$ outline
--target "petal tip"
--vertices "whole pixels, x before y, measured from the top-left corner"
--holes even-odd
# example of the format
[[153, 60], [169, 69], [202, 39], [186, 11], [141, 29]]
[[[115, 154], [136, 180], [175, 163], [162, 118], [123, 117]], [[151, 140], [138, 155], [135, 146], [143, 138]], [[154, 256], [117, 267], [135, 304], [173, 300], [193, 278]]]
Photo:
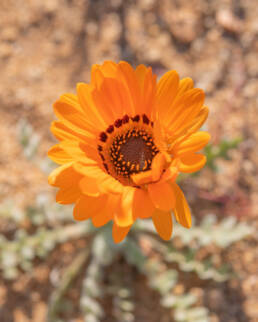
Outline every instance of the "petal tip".
[[131, 226], [132, 225], [125, 227], [121, 227], [119, 226], [114, 222], [112, 230], [112, 235], [114, 243], [117, 243], [115, 244], [122, 242], [125, 238], [130, 230]]

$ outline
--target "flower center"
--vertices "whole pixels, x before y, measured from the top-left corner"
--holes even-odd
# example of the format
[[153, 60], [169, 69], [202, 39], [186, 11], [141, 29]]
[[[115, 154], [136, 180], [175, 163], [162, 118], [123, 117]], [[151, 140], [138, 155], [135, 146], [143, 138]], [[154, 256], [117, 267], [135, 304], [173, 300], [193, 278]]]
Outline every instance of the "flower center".
[[110, 149], [110, 159], [114, 166], [116, 173], [125, 177], [130, 177], [130, 175], [143, 171], [149, 170], [152, 162], [153, 157], [159, 152], [155, 145], [153, 141], [152, 136], [145, 131], [141, 129], [134, 129], [127, 131], [124, 135], [118, 136], [114, 139], [113, 143]]
[[113, 125], [110, 125], [105, 132], [100, 133], [100, 144], [98, 147], [99, 153], [107, 172], [125, 184], [130, 184], [130, 175], [149, 170], [150, 170], [153, 158], [159, 151], [153, 141], [152, 130], [153, 124], [146, 115], [130, 117], [126, 115], [121, 119], [116, 120]]

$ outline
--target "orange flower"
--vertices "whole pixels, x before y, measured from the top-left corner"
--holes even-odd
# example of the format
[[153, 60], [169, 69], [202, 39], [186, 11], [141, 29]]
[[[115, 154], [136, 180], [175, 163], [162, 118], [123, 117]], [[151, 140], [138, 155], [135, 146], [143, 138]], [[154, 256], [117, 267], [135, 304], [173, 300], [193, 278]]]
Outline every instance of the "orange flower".
[[193, 88], [193, 81], [189, 78], [180, 79], [176, 71], [169, 71], [157, 82], [151, 68], [140, 64], [135, 70], [125, 61], [117, 63], [108, 61], [101, 65], [93, 65], [90, 84], [81, 83], [77, 84], [77, 94], [63, 94], [54, 105], [54, 111], [59, 120], [52, 123], [51, 130], [60, 143], [52, 147], [48, 154], [51, 159], [61, 165], [49, 175], [49, 184], [60, 188], [56, 197], [57, 202], [64, 204], [75, 203], [74, 218], [81, 221], [91, 218], [93, 225], [99, 227], [113, 220], [113, 238], [116, 243], [123, 240], [136, 219], [152, 218], [157, 232], [163, 239], [168, 240], [172, 233], [172, 222], [171, 211], [173, 211], [176, 219], [183, 226], [189, 228], [191, 224], [191, 214], [183, 193], [176, 183], [176, 178], [179, 172], [191, 173], [199, 170], [205, 165], [206, 157], [202, 154], [196, 153], [208, 143], [210, 136], [207, 132], [198, 131], [208, 116], [208, 108], [203, 106], [205, 94], [201, 89]]

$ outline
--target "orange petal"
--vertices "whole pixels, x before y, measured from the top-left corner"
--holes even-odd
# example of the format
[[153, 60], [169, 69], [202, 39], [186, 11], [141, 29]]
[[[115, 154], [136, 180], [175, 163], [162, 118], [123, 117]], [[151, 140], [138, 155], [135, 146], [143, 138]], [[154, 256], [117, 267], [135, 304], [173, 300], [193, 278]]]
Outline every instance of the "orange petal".
[[48, 180], [49, 184], [60, 188], [56, 196], [56, 200], [58, 203], [65, 204], [69, 204], [75, 202], [79, 197], [81, 193], [79, 189], [78, 184], [82, 176], [74, 170], [73, 165], [73, 163], [68, 163], [61, 166], [56, 169], [49, 175]]
[[73, 158], [73, 160], [84, 162], [84, 163], [96, 165], [97, 164], [96, 160], [94, 160], [88, 157], [86, 153], [80, 147], [80, 142], [72, 141], [61, 141], [59, 144], [59, 145], [69, 156]]
[[100, 227], [106, 224], [112, 219], [114, 218], [114, 214], [118, 208], [118, 204], [120, 200], [120, 196], [116, 195], [109, 195], [106, 203], [103, 204], [102, 207], [99, 212], [92, 217], [92, 222], [95, 227]]
[[74, 219], [80, 221], [88, 219], [93, 216], [100, 211], [107, 199], [107, 196], [101, 195], [103, 196], [97, 197], [85, 196], [81, 196], [79, 200], [76, 203], [73, 212]]
[[91, 218], [93, 226], [97, 228], [101, 227], [107, 224], [113, 218], [110, 213], [106, 212], [107, 211], [100, 210], [99, 213], [96, 214], [91, 217], [93, 218]]
[[79, 142], [79, 148], [86, 154], [87, 158], [97, 161], [97, 163], [102, 163], [102, 161], [97, 150], [96, 145], [96, 140], [95, 142], [95, 146], [93, 147], [87, 143], [85, 143]]
[[155, 208], [147, 192], [141, 189], [136, 189], [134, 194], [133, 205], [132, 204], [133, 210], [133, 216], [134, 220], [138, 218], [147, 218], [151, 217], [152, 213], [154, 212]]
[[91, 75], [91, 82], [95, 84], [99, 83], [97, 82], [99, 81], [95, 78], [99, 77], [96, 75], [98, 70], [99, 71], [103, 74], [104, 77], [114, 78], [117, 76], [117, 72], [118, 66], [117, 64], [111, 61], [106, 61], [101, 65], [96, 64], [92, 66]]
[[52, 171], [48, 178], [48, 180], [49, 184], [54, 186], [61, 187], [68, 187], [78, 182], [82, 177], [82, 175], [75, 171], [73, 167], [74, 163], [68, 163], [59, 167]]
[[208, 132], [204, 132], [200, 131], [195, 133], [194, 133], [191, 135], [185, 140], [179, 144], [176, 144], [173, 149], [174, 154], [177, 156], [181, 156], [184, 154], [191, 152], [196, 152], [203, 148], [209, 141], [210, 139], [210, 135]]
[[156, 104], [156, 111], [161, 119], [166, 115], [168, 111], [171, 106], [173, 101], [177, 94], [178, 90], [179, 81], [179, 77], [176, 71], [172, 70], [164, 74], [159, 81], [157, 85]]
[[124, 240], [124, 239], [127, 235], [131, 227], [131, 225], [126, 227], [123, 227], [117, 226], [114, 222], [112, 230], [113, 239], [115, 243], [119, 243]]
[[128, 90], [121, 80], [116, 79], [112, 78], [104, 78], [99, 90], [95, 91], [93, 97], [98, 110], [105, 111], [109, 117], [109, 124], [113, 124], [116, 119], [121, 117], [126, 114], [129, 115], [133, 115], [134, 111], [133, 101]]
[[173, 226], [172, 217], [170, 213], [168, 212], [166, 212], [156, 209], [152, 216], [152, 219], [157, 232], [161, 238], [165, 240], [169, 240], [171, 238]]
[[187, 133], [192, 133], [198, 130], [199, 130], [206, 120], [208, 116], [209, 112], [209, 111], [208, 107], [204, 106], [203, 106], [199, 113], [196, 117], [189, 125], [186, 129], [187, 131]]
[[57, 144], [50, 148], [48, 152], [48, 157], [53, 161], [59, 164], [64, 164], [69, 163], [73, 161], [72, 157], [68, 154]]
[[70, 105], [74, 107], [78, 110], [82, 110], [82, 109], [79, 102], [78, 97], [74, 94], [68, 93], [64, 93], [66, 94], [61, 95], [59, 100]]
[[144, 95], [143, 93], [144, 101], [142, 107], [142, 113], [147, 115], [150, 118], [153, 114], [154, 105], [155, 101], [156, 89], [156, 75], [152, 74], [152, 70], [153, 69], [149, 68], [147, 74], [146, 73], [146, 78], [144, 84]]
[[141, 185], [146, 184], [152, 182], [152, 172], [151, 170], [147, 170], [149, 171], [140, 172], [136, 174], [131, 175], [131, 177], [130, 177], [135, 184], [137, 185]]
[[121, 194], [123, 191], [123, 185], [117, 180], [108, 174], [106, 173], [98, 166], [93, 165], [89, 164], [90, 165], [79, 163], [75, 163], [74, 166], [76, 170], [77, 171], [83, 175], [90, 177], [96, 180], [97, 185], [98, 184], [100, 192], [104, 193], [108, 193]]
[[164, 154], [162, 153], [158, 153], [153, 159], [151, 167], [152, 173], [152, 181], [154, 182], [160, 179], [162, 173], [165, 167], [166, 163], [166, 158]]
[[123, 188], [122, 184], [111, 176], [103, 172], [100, 177], [100, 181], [99, 179], [98, 181], [100, 185], [100, 190], [104, 193], [110, 193], [119, 194], [122, 192]]
[[72, 130], [68, 127], [63, 124], [62, 122], [58, 121], [54, 121], [51, 125], [51, 131], [58, 140], [65, 140], [76, 141], [85, 142], [85, 141], [90, 144], [95, 146], [96, 142], [95, 135], [91, 133], [88, 133], [87, 136], [81, 134]]
[[78, 83], [77, 86], [77, 92], [80, 103], [84, 110], [86, 119], [87, 119], [87, 122], [94, 126], [99, 131], [101, 131], [107, 127], [110, 123], [110, 119], [105, 110], [100, 110], [96, 108], [95, 103], [93, 99], [93, 95], [96, 90], [94, 86], [88, 84], [82, 83]]
[[134, 188], [127, 186], [125, 187], [124, 187], [120, 202], [120, 206], [114, 216], [114, 220], [117, 225], [121, 227], [126, 227], [132, 224], [134, 220], [133, 217], [132, 210], [135, 188]]
[[205, 96], [203, 90], [195, 88], [186, 92], [181, 96], [178, 97], [174, 102], [167, 116], [166, 120], [164, 120], [168, 127], [170, 132], [175, 133], [182, 130], [187, 124], [197, 116], [201, 109], [203, 105]]
[[101, 160], [97, 151], [96, 147], [93, 148], [93, 147], [85, 143], [80, 142], [76, 141], [69, 141], [65, 140], [60, 142], [59, 145], [61, 148], [75, 160], [80, 161], [84, 163], [95, 165], [101, 161]]
[[187, 228], [190, 228], [191, 226], [191, 213], [188, 204], [182, 191], [176, 183], [175, 182], [172, 186], [175, 193], [176, 198], [176, 202], [175, 209], [173, 209], [176, 219], [181, 225]]
[[140, 88], [139, 84], [137, 80], [136, 74], [134, 70], [130, 64], [124, 61], [120, 61], [118, 65], [118, 76], [122, 79], [130, 94], [133, 104], [132, 109], [133, 107], [132, 114], [133, 115], [135, 115], [141, 111], [141, 107], [139, 99], [141, 95], [140, 92]]
[[84, 177], [84, 178], [80, 180], [79, 185], [79, 187], [82, 193], [89, 196], [99, 196], [100, 194], [98, 186], [95, 179], [93, 178], [88, 177]]
[[148, 74], [148, 69], [145, 65], [141, 64], [139, 65], [138, 65], [135, 71], [136, 77], [138, 81], [141, 91], [142, 93], [144, 88], [144, 83], [146, 76], [147, 72]]
[[92, 86], [96, 89], [99, 89], [100, 88], [105, 77], [102, 71], [100, 69], [98, 64], [97, 66], [99, 67], [93, 68], [92, 69], [92, 81], [90, 85], [94, 85]]
[[189, 77], [187, 77], [180, 80], [179, 85], [178, 91], [177, 95], [180, 96], [182, 95], [187, 91], [193, 88], [194, 87], [194, 83], [192, 79]]
[[162, 176], [160, 180], [160, 182], [164, 182], [168, 181], [172, 182], [175, 181], [178, 175], [178, 170], [177, 166], [176, 166], [172, 164], [171, 166], [170, 164], [170, 167], [166, 169], [166, 170], [162, 175]]
[[176, 145], [182, 142], [187, 138], [193, 133], [199, 130], [206, 120], [208, 116], [209, 112], [209, 111], [208, 107], [203, 106], [197, 116], [187, 124], [183, 127], [182, 127], [180, 131], [177, 131], [177, 135], [178, 137], [177, 139], [173, 139], [173, 141], [170, 148], [171, 149]]
[[158, 183], [150, 184], [148, 186], [148, 192], [152, 201], [156, 208], [166, 211], [168, 211], [175, 207], [175, 197], [174, 192], [170, 185], [166, 182], [156, 182]]
[[[68, 104], [65, 102], [58, 100], [53, 104], [55, 114], [63, 123], [65, 125], [69, 128], [78, 133], [85, 136], [90, 136], [94, 129], [82, 111], [77, 109], [73, 106]], [[95, 131], [96, 133], [96, 129], [95, 127]]]
[[62, 204], [71, 204], [76, 202], [80, 197], [81, 193], [77, 185], [70, 185], [72, 186], [65, 187], [61, 187], [57, 193], [56, 196], [56, 202]]
[[136, 77], [137, 78], [140, 90], [139, 105], [142, 109], [137, 112], [141, 114], [145, 114], [149, 117], [151, 116], [155, 99], [156, 87], [156, 75], [154, 75], [153, 76], [151, 67], [147, 67], [143, 65], [138, 65], [135, 71]]
[[167, 134], [165, 128], [163, 128], [159, 119], [156, 119], [154, 124], [153, 131], [154, 140], [155, 144], [161, 152], [167, 151], [167, 145], [166, 138]]
[[183, 155], [183, 156], [179, 158], [179, 162], [178, 169], [180, 172], [190, 173], [195, 172], [199, 170], [205, 165], [206, 161], [206, 156], [202, 154], [190, 153], [189, 154]]

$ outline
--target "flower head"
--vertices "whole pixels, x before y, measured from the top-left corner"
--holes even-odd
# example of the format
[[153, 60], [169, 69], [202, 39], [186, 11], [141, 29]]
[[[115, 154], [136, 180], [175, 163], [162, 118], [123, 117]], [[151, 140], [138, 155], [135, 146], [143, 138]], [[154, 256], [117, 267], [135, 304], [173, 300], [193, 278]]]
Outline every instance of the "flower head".
[[65, 94], [53, 105], [58, 121], [52, 122], [51, 131], [60, 142], [49, 150], [48, 156], [60, 166], [49, 175], [49, 184], [60, 188], [55, 199], [62, 204], [75, 203], [73, 215], [76, 220], [85, 220], [91, 218], [93, 225], [99, 227], [113, 220], [113, 238], [116, 243], [122, 241], [127, 234], [136, 219], [152, 218], [157, 232], [163, 239], [168, 240], [172, 233], [171, 210], [180, 224], [187, 228], [191, 227], [191, 214], [183, 193], [176, 183], [176, 178], [180, 172], [194, 173], [204, 166], [207, 157], [197, 152], [208, 143], [210, 136], [207, 132], [198, 131], [208, 116], [208, 108], [204, 106], [204, 93], [201, 89], [193, 88], [193, 81], [189, 78], [180, 79], [176, 71], [169, 71], [157, 82], [151, 68], [140, 64], [135, 70], [126, 62], [115, 63], [108, 61], [101, 65], [93, 65], [90, 84], [81, 83], [77, 84], [77, 95]]

